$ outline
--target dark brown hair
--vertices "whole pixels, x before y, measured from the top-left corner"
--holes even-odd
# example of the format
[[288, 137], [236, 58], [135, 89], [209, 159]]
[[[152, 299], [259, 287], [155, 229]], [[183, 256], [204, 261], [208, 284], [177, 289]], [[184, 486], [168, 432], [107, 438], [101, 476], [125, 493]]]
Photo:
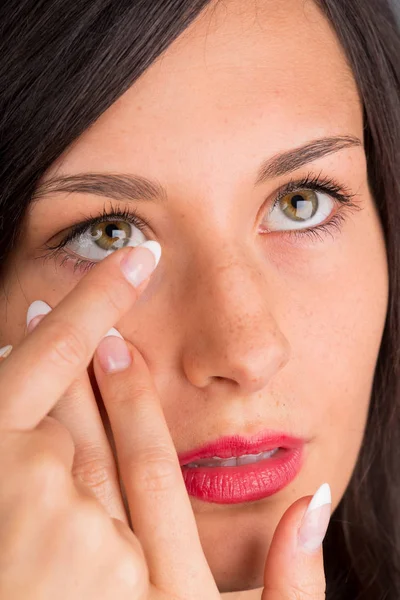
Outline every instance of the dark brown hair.
[[[20, 0], [1, 0], [0, 11], [0, 268], [4, 280], [12, 250], [18, 242], [22, 224], [40, 178], [57, 158], [112, 104], [117, 100], [210, 2], [206, 0]], [[390, 282], [390, 297], [385, 327], [377, 363], [365, 436], [351, 480], [331, 519], [324, 545], [328, 600], [400, 600], [400, 592], [400, 232], [400, 39], [398, 25], [388, 0], [315, 0], [326, 15], [340, 40], [357, 83], [364, 109], [364, 127], [369, 183], [385, 232]]]

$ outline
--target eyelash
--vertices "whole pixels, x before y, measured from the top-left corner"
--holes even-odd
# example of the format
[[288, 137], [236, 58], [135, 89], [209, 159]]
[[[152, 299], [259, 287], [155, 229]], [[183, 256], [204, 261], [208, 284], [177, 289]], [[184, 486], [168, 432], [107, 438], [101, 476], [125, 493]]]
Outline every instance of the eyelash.
[[[323, 237], [320, 233], [327, 234], [333, 229], [340, 232], [342, 223], [347, 219], [342, 212], [348, 209], [360, 210], [360, 207], [351, 201], [356, 195], [351, 193], [347, 188], [338, 184], [334, 179], [327, 177], [321, 177], [321, 174], [313, 176], [310, 172], [306, 177], [299, 180], [291, 180], [279, 191], [270, 211], [274, 209], [285, 195], [305, 188], [329, 194], [341, 205], [341, 210], [326, 223], [309, 228], [290, 230], [283, 232], [291, 238], [298, 239], [308, 236], [321, 241]], [[52, 247], [46, 244], [45, 246], [50, 252], [37, 258], [51, 259], [63, 255], [61, 266], [69, 260], [74, 260], [74, 271], [86, 272], [98, 263], [83, 259], [73, 259], [71, 255], [64, 250], [65, 246], [93, 225], [115, 220], [129, 222], [143, 232], [150, 226], [137, 214], [135, 209], [119, 209], [111, 204], [109, 213], [104, 206], [102, 213], [96, 216], [90, 216], [85, 220], [73, 226], [70, 231], [60, 243]]]
[[[285, 231], [285, 235], [296, 240], [301, 239], [305, 236], [315, 239], [319, 241], [324, 241], [321, 233], [326, 234], [332, 234], [332, 229], [341, 232], [341, 225], [345, 222], [346, 218], [343, 213], [348, 210], [352, 210], [356, 211], [361, 210], [360, 206], [351, 201], [358, 195], [351, 193], [349, 189], [335, 181], [332, 177], [321, 176], [321, 171], [319, 175], [314, 175], [308, 172], [307, 176], [300, 180], [291, 180], [279, 191], [275, 200], [269, 212], [271, 212], [279, 203], [282, 198], [286, 195], [305, 188], [325, 193], [333, 197], [340, 206], [340, 210], [327, 222], [310, 228], [297, 229]], [[263, 233], [274, 233], [274, 231], [267, 231]]]
[[68, 253], [64, 249], [65, 246], [84, 232], [93, 225], [99, 224], [105, 221], [124, 221], [128, 222], [136, 227], [141, 231], [145, 232], [149, 225], [138, 215], [135, 207], [128, 209], [121, 209], [110, 203], [110, 209], [108, 212], [104, 206], [102, 213], [95, 216], [90, 216], [82, 222], [72, 226], [70, 231], [63, 239], [60, 243], [55, 246], [49, 246], [47, 243], [44, 247], [51, 251], [37, 258], [47, 260], [53, 258], [56, 260], [59, 256], [63, 257], [60, 264], [62, 266], [70, 260], [74, 260], [74, 272], [78, 271], [86, 272], [95, 266], [98, 263], [84, 259], [75, 259]]

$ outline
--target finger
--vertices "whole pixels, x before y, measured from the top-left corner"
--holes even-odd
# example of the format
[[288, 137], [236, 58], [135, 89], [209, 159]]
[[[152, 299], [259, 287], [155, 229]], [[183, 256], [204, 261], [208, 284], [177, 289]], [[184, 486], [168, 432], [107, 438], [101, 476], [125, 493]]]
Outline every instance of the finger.
[[[70, 470], [76, 486], [98, 500], [110, 516], [130, 526], [129, 519], [127, 515], [127, 502], [121, 484], [114, 457], [101, 418], [87, 370], [71, 384], [71, 385], [49, 414], [68, 429], [74, 444], [75, 450], [73, 464]], [[42, 314], [33, 317], [28, 324], [27, 333], [30, 333], [46, 315]], [[47, 314], [51, 311], [51, 307], [42, 302], [38, 309]], [[118, 330], [112, 327], [106, 335], [115, 335], [122, 337]]]
[[0, 428], [25, 430], [34, 428], [52, 408], [76, 377], [86, 369], [101, 338], [132, 306], [145, 286], [161, 252], [159, 244], [153, 240], [134, 248], [120, 249], [111, 254], [88, 272], [75, 287], [50, 313], [46, 315], [35, 329], [11, 354], [0, 366], [0, 387], [2, 391], [2, 401], [0, 405]]
[[88, 488], [102, 505], [110, 516], [123, 522], [129, 524], [122, 498], [116, 463], [103, 424], [89, 378], [88, 373], [85, 372], [75, 380], [49, 414], [68, 429], [74, 442], [75, 450], [73, 465], [71, 471], [74, 480], [80, 482]]
[[[220, 598], [218, 591], [202, 549], [194, 516], [183, 478], [178, 458], [151, 375], [141, 354], [130, 343], [114, 337], [110, 337], [101, 341], [95, 353], [93, 361], [94, 371], [110, 422], [116, 446], [119, 468], [127, 495], [133, 531], [142, 544], [148, 562], [151, 583], [177, 597], [195, 598]], [[120, 369], [106, 374], [104, 366]]]
[[0, 349], [0, 362], [4, 360], [10, 355], [13, 348], [13, 346], [9, 344]]
[[325, 483], [317, 491], [310, 502], [311, 496], [304, 497], [292, 504], [282, 517], [274, 534], [265, 567], [262, 600], [285, 600], [289, 598], [295, 598], [299, 600], [325, 600], [326, 585], [323, 560], [322, 542], [328, 526], [331, 512], [331, 494], [329, 484]]

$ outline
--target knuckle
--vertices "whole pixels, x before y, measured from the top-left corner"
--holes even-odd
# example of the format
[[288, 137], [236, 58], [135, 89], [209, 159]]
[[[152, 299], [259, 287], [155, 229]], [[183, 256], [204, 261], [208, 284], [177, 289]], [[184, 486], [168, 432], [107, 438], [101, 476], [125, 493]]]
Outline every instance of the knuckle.
[[88, 496], [81, 496], [79, 500], [78, 506], [74, 506], [70, 513], [66, 523], [67, 530], [72, 532], [74, 536], [83, 536], [87, 549], [97, 550], [103, 544], [106, 537], [106, 527], [109, 519], [105, 519], [105, 511], [95, 498]]
[[143, 381], [139, 382], [128, 379], [127, 386], [126, 397], [129, 398], [130, 402], [138, 402], [142, 401], [145, 402], [150, 399], [154, 398], [155, 393], [153, 388], [152, 388], [151, 384]]
[[134, 378], [126, 376], [120, 376], [122, 377], [117, 377], [113, 383], [112, 390], [110, 393], [110, 401], [116, 404], [121, 404], [122, 406], [126, 403], [130, 406], [132, 405], [147, 406], [150, 402], [152, 406], [157, 396], [157, 393], [152, 382], [147, 377], [138, 378]]
[[57, 321], [52, 323], [50, 327], [54, 330], [50, 332], [52, 340], [51, 347], [51, 351], [49, 355], [49, 360], [57, 366], [78, 366], [88, 358], [89, 354], [84, 337], [79, 333], [71, 323], [64, 321], [61, 323]]
[[124, 546], [124, 550], [115, 562], [113, 570], [113, 580], [120, 584], [123, 583], [125, 588], [135, 593], [135, 597], [147, 597], [146, 591], [147, 591], [149, 583], [149, 574], [147, 565], [144, 559], [136, 551], [127, 551]]
[[169, 490], [175, 488], [178, 482], [178, 475], [181, 476], [181, 472], [177, 465], [175, 456], [167, 449], [159, 447], [157, 448], [149, 449], [139, 457], [135, 459], [134, 472], [132, 475], [132, 483], [140, 490], [150, 492], [160, 492]]
[[134, 533], [130, 526], [117, 518], [111, 518], [114, 527], [119, 534], [122, 539], [128, 542], [130, 549], [136, 551], [140, 555], [140, 559], [144, 561], [144, 553], [141, 545], [139, 540]]
[[110, 480], [112, 481], [116, 479], [117, 474], [115, 464], [103, 455], [96, 451], [85, 450], [87, 451], [77, 453], [72, 470], [72, 476], [91, 488], [97, 488], [106, 485]]
[[154, 392], [149, 385], [139, 382], [131, 381], [131, 378], [127, 378], [121, 377], [116, 380], [113, 386], [111, 401], [115, 404], [123, 406], [125, 402], [129, 405], [136, 404], [143, 402], [144, 403], [149, 400], [154, 396]]
[[[121, 273], [121, 277], [118, 281], [114, 280], [112, 285], [110, 285], [108, 280], [104, 281], [97, 281], [92, 285], [95, 285], [98, 292], [99, 297], [104, 298], [106, 303], [108, 303], [109, 307], [118, 315], [122, 312], [126, 310], [127, 302], [131, 302], [132, 293], [136, 299], [137, 293], [134, 287], [128, 283]], [[128, 290], [130, 294], [128, 299], [127, 292]]]
[[83, 495], [77, 495], [75, 491], [69, 495], [68, 502], [62, 506], [58, 505], [51, 513], [50, 518], [46, 512], [47, 529], [53, 533], [51, 540], [51, 550], [56, 556], [60, 554], [65, 557], [65, 548], [75, 548], [79, 556], [84, 556], [87, 561], [96, 563], [100, 557], [113, 551], [115, 544], [115, 540], [110, 534], [110, 526], [107, 513], [94, 498]]

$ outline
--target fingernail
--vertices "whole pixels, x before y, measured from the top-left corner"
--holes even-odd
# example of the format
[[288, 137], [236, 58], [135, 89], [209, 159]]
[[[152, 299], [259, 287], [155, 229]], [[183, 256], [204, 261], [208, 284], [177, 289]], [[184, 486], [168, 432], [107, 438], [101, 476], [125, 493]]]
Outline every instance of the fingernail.
[[37, 300], [32, 303], [29, 307], [27, 313], [27, 324], [28, 328], [31, 321], [36, 317], [40, 315], [44, 315], [48, 313], [52, 310], [48, 304], [41, 300]]
[[141, 283], [149, 277], [156, 267], [161, 256], [161, 247], [159, 243], [151, 240], [144, 243], [136, 247], [121, 261], [120, 266], [122, 271], [127, 279], [134, 287], [138, 287]]
[[104, 337], [111, 336], [116, 336], [122, 339], [124, 339], [123, 337], [116, 328], [112, 327], [105, 335]]
[[124, 370], [129, 367], [132, 362], [131, 354], [123, 338], [118, 337], [114, 335], [103, 337], [96, 350], [101, 367], [105, 373], [112, 373]]
[[41, 314], [43, 315], [38, 315], [30, 320], [29, 324], [27, 328], [27, 334], [32, 332], [38, 324], [44, 317], [45, 315]]
[[328, 527], [331, 514], [331, 491], [328, 483], [324, 483], [315, 493], [307, 509], [300, 527], [298, 536], [300, 547], [309, 552], [315, 552], [321, 545], [325, 536]]
[[13, 346], [11, 345], [7, 345], [1, 348], [0, 349], [0, 358], [6, 358], [11, 352], [13, 348]]

